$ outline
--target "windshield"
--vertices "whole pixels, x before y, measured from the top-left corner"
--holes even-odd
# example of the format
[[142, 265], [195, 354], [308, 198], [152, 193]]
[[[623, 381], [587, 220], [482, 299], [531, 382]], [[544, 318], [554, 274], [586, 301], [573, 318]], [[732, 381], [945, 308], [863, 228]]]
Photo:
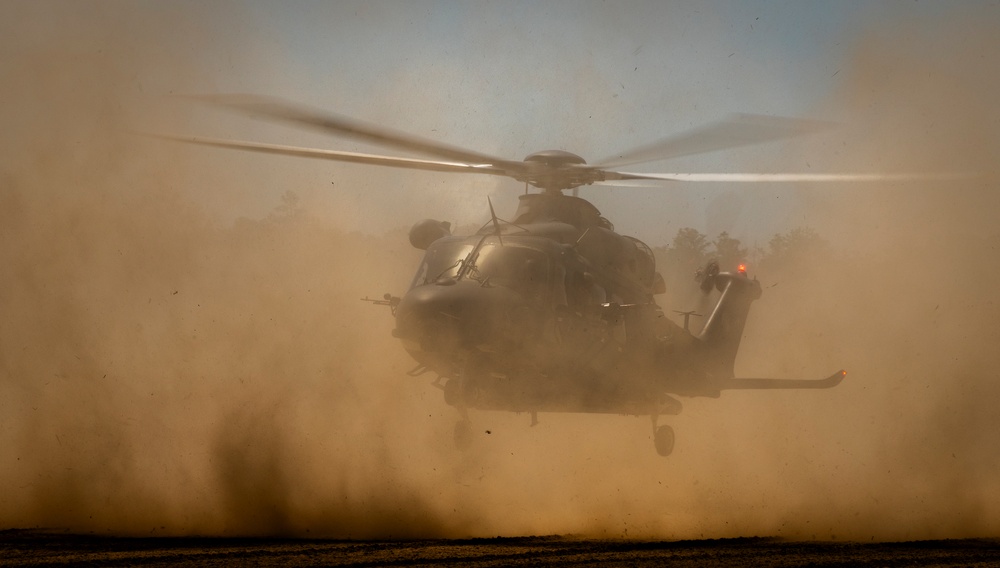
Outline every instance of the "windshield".
[[469, 253], [474, 248], [474, 244], [463, 241], [433, 243], [427, 250], [423, 260], [411, 284], [411, 288], [433, 282], [443, 277], [453, 277], [457, 275], [463, 261]]
[[549, 265], [547, 255], [541, 251], [521, 246], [486, 244], [480, 248], [473, 265], [465, 275], [470, 278], [491, 285], [509, 287], [528, 296], [536, 296], [543, 292], [549, 280]]

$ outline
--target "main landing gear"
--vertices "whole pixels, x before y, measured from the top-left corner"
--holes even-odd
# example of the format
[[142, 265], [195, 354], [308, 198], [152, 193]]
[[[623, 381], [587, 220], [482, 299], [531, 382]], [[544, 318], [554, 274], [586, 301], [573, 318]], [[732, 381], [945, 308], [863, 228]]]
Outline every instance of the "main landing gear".
[[[460, 415], [459, 421], [455, 423], [453, 434], [454, 445], [458, 450], [463, 451], [469, 449], [475, 438], [474, 429], [468, 413], [469, 405], [476, 402], [476, 392], [470, 389], [467, 382], [459, 378], [452, 378], [444, 385], [439, 387], [444, 391], [445, 402], [449, 405], [454, 406]], [[656, 406], [649, 409], [651, 422], [654, 446], [658, 455], [665, 457], [671, 455], [675, 445], [675, 434], [673, 428], [668, 425], [658, 425], [658, 419], [660, 415], [677, 415], [680, 411], [680, 402], [668, 396], [663, 396]], [[537, 412], [531, 411], [531, 426], [538, 424]]]
[[[660, 456], [667, 457], [672, 453], [675, 443], [675, 434], [673, 428], [668, 425], [657, 425], [657, 416], [653, 415], [651, 418], [653, 430], [653, 440], [656, 451]], [[472, 424], [465, 412], [463, 412], [463, 417], [455, 424], [454, 431], [454, 443], [456, 448], [461, 451], [467, 450], [471, 445], [473, 437], [473, 431]]]
[[457, 449], [461, 451], [468, 449], [472, 442], [473, 435], [471, 421], [466, 417], [456, 422], [454, 430], [454, 442]]
[[658, 415], [651, 415], [651, 419], [653, 431], [654, 446], [658, 454], [665, 457], [671, 455], [675, 442], [675, 436], [673, 428], [668, 425], [657, 426]]
[[[473, 432], [472, 423], [469, 417], [467, 408], [463, 405], [459, 404], [455, 406], [460, 415], [460, 420], [455, 424], [454, 431], [454, 443], [456, 448], [461, 451], [465, 451], [471, 446], [473, 439]], [[449, 393], [446, 387], [446, 396]], [[451, 385], [454, 380], [448, 383]]]

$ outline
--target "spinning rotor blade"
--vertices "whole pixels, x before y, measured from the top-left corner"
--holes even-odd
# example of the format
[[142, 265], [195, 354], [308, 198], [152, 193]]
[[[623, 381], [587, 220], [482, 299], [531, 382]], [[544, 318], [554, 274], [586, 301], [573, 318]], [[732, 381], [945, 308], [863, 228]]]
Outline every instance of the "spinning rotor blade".
[[252, 151], [264, 153], [295, 156], [403, 168], [446, 172], [475, 173], [498, 175], [507, 175], [505, 170], [485, 164], [469, 164], [394, 157], [357, 153], [250, 142], [205, 138], [170, 136], [155, 134], [146, 134], [149, 136], [164, 139], [209, 146]]
[[740, 114], [726, 120], [668, 137], [660, 141], [607, 158], [597, 163], [594, 167], [604, 169], [713, 151], [761, 143], [818, 131], [829, 126], [829, 123], [790, 118]]
[[676, 181], [689, 182], [762, 183], [810, 182], [838, 182], [919, 181], [923, 180], [934, 181], [943, 181], [969, 178], [974, 176], [968, 173], [904, 173], [882, 174], [840, 174], [818, 173], [633, 173], [608, 171], [605, 176], [605, 180], [594, 184], [607, 185], [645, 187], [659, 184], [656, 182], [672, 182]]
[[242, 112], [259, 118], [272, 119], [309, 128], [330, 134], [344, 136], [399, 149], [421, 153], [439, 158], [472, 164], [504, 165], [508, 169], [523, 168], [523, 162], [515, 162], [399, 132], [318, 110], [272, 98], [249, 95], [220, 95], [216, 96], [196, 96], [195, 99]]
[[736, 115], [730, 119], [686, 132], [605, 160], [598, 165], [587, 165], [579, 156], [561, 151], [535, 152], [522, 161], [512, 161], [391, 130], [322, 111], [272, 98], [249, 95], [190, 96], [194, 99], [259, 118], [268, 119], [430, 156], [437, 159], [409, 158], [252, 142], [207, 138], [149, 135], [172, 140], [225, 148], [392, 167], [443, 172], [488, 174], [509, 177], [547, 191], [573, 190], [575, 196], [579, 186], [594, 184], [622, 186], [645, 186], [675, 181], [700, 182], [853, 182], [941, 180], [969, 177], [962, 174], [913, 174], [733, 173], [638, 173], [615, 171], [618, 166], [760, 143], [817, 131], [829, 125], [822, 122], [788, 118], [751, 115]]

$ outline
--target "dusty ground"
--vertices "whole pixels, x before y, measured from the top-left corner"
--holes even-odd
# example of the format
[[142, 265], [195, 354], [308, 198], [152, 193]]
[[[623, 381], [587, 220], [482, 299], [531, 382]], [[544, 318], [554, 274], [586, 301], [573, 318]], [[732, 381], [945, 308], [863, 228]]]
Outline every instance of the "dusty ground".
[[995, 566], [1000, 564], [1000, 540], [957, 540], [896, 543], [839, 543], [789, 542], [776, 539], [753, 538], [670, 542], [648, 541], [586, 540], [562, 537], [535, 537], [467, 540], [357, 541], [258, 538], [123, 538], [64, 534], [56, 532], [10, 530], [0, 532], [0, 564], [7, 566], [103, 565], [134, 565], [155, 566], [194, 565], [325, 566], [455, 565], [478, 566], [532, 565], [537, 566], [599, 565], [604, 566], [701, 566], [710, 565], [757, 566]]

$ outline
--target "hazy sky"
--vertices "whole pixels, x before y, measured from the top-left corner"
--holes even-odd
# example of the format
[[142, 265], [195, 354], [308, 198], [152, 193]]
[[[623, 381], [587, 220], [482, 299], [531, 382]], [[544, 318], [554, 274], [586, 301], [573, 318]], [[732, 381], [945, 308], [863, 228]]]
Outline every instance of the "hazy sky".
[[[850, 125], [853, 109], [836, 102], [856, 78], [855, 67], [859, 45], [888, 34], [906, 39], [905, 51], [933, 58], [940, 48], [938, 29], [954, 19], [955, 5], [949, 2], [374, 2], [98, 2], [81, 4], [5, 4], [8, 33], [20, 34], [22, 49], [97, 50], [106, 58], [122, 60], [121, 99], [140, 101], [131, 128], [184, 134], [242, 138], [352, 150], [357, 144], [226, 116], [165, 96], [180, 93], [249, 93], [279, 96], [513, 160], [550, 147], [572, 151], [591, 161], [739, 112], [819, 118]], [[278, 203], [283, 191], [294, 190], [313, 212], [350, 228], [379, 233], [431, 216], [462, 224], [483, 222], [488, 194], [509, 217], [521, 187], [514, 181], [433, 173], [416, 173], [271, 156], [235, 156], [232, 151], [198, 149], [209, 173], [193, 178], [211, 186], [193, 190], [206, 205], [226, 217], [259, 216]], [[811, 222], [799, 209], [802, 188], [765, 185], [748, 188], [724, 184], [676, 185], [666, 189], [582, 190], [620, 229], [657, 244], [668, 242], [680, 227], [691, 226], [714, 235], [723, 230], [752, 241]], [[653, 172], [818, 171], [844, 167], [800, 151], [795, 140], [628, 168]], [[54, 21], [80, 17], [102, 23], [69, 36]], [[963, 11], [979, 11], [978, 18], [1000, 19], [995, 3], [962, 3]], [[853, 140], [834, 131], [825, 135], [849, 147]], [[170, 106], [169, 121], [149, 109]]]

